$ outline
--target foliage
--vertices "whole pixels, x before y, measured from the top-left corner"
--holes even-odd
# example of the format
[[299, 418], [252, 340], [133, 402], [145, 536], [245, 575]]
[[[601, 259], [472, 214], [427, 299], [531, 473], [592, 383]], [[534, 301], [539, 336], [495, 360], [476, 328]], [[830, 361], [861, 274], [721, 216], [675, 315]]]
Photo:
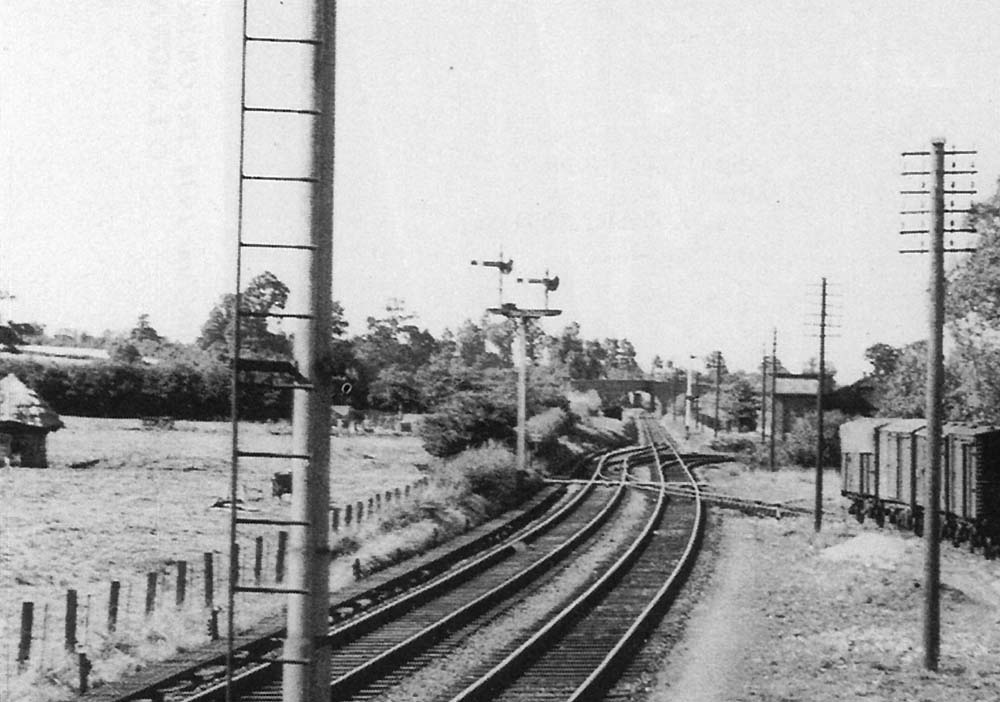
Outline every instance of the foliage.
[[148, 342], [161, 342], [162, 338], [149, 321], [149, 315], [145, 313], [139, 315], [136, 326], [130, 331], [129, 338], [133, 343]]
[[629, 445], [639, 444], [639, 434], [638, 427], [633, 418], [628, 421], [624, 424], [623, 429]]
[[22, 337], [11, 324], [0, 326], [0, 347], [8, 351], [13, 350], [16, 345], [24, 343]]
[[426, 416], [420, 426], [420, 435], [423, 440], [425, 450], [432, 455], [442, 457], [455, 455], [468, 448], [482, 445], [491, 440], [509, 444], [514, 441], [517, 412], [514, 399], [511, 395], [481, 390], [468, 390], [456, 393], [434, 412]]
[[497, 514], [520, 503], [528, 493], [537, 488], [539, 484], [536, 476], [530, 475], [518, 476], [514, 454], [503, 445], [493, 442], [489, 442], [483, 446], [465, 451], [448, 462], [449, 468], [458, 471], [467, 482], [472, 493], [485, 499], [493, 515]]
[[108, 357], [111, 362], [128, 364], [139, 363], [142, 359], [142, 354], [134, 344], [128, 341], [120, 340], [113, 343], [108, 349]]
[[574, 423], [574, 417], [565, 410], [558, 407], [553, 407], [531, 417], [527, 421], [527, 435], [533, 446], [533, 450], [536, 455], [545, 458], [555, 457], [559, 452], [558, 442], [560, 437], [566, 434], [571, 430]]
[[966, 222], [978, 233], [977, 249], [961, 262], [950, 274], [947, 287], [946, 312], [950, 333], [956, 344], [948, 365], [950, 381], [945, 387], [950, 406], [949, 416], [954, 419], [976, 419], [993, 423], [1000, 422], [1000, 187], [990, 198], [974, 206]]
[[359, 385], [358, 390], [363, 396], [362, 402], [371, 408], [392, 411], [419, 411], [424, 409], [415, 376], [418, 369], [427, 364], [437, 349], [436, 339], [426, 330], [422, 330], [413, 322], [415, 316], [405, 311], [403, 301], [391, 300], [386, 306], [386, 315], [380, 318], [372, 317], [367, 318], [367, 332], [353, 340], [353, 353], [356, 363]]
[[735, 423], [737, 431], [754, 431], [757, 427], [757, 417], [760, 410], [760, 401], [748, 377], [741, 375], [730, 380], [724, 390], [724, 400], [728, 413]]
[[[289, 288], [272, 273], [266, 271], [251, 280], [240, 296], [241, 310], [256, 316], [243, 316], [240, 320], [240, 330], [241, 346], [252, 353], [269, 357], [286, 356], [292, 351], [289, 338], [282, 331], [272, 331], [268, 318], [262, 315], [279, 312], [285, 309], [290, 292]], [[220, 359], [228, 358], [232, 346], [235, 327], [234, 309], [237, 297], [231, 293], [223, 296], [219, 303], [210, 311], [208, 320], [204, 323], [198, 342], [200, 348], [211, 351]]]
[[885, 343], [879, 342], [867, 348], [864, 353], [865, 360], [869, 362], [872, 366], [872, 377], [876, 379], [884, 379], [889, 377], [895, 373], [902, 351], [903, 350]]
[[715, 451], [727, 453], [745, 454], [752, 453], [757, 449], [757, 438], [741, 434], [721, 433], [709, 442], [709, 448]]
[[[783, 441], [784, 454], [787, 461], [797, 465], [810, 466], [816, 464], [816, 448], [818, 432], [817, 413], [810, 413], [795, 420], [791, 430]], [[823, 466], [838, 466], [840, 459], [839, 428], [848, 418], [839, 411], [824, 412], [824, 443]]]
[[[45, 365], [30, 361], [5, 359], [0, 365], [0, 373], [13, 372], [50, 404], [60, 414], [105, 417], [173, 416], [180, 419], [204, 420], [225, 418], [228, 414], [230, 386], [228, 369], [220, 365], [198, 368], [188, 365], [163, 363], [153, 366], [134, 363], [105, 362], [67, 366]], [[248, 419], [275, 419], [289, 416], [290, 404], [287, 392], [249, 388], [241, 396], [241, 411]]]
[[922, 340], [907, 345], [900, 349], [892, 373], [879, 379], [878, 387], [880, 392], [879, 411], [880, 416], [917, 417], [923, 416], [925, 408], [926, 366], [927, 342]]

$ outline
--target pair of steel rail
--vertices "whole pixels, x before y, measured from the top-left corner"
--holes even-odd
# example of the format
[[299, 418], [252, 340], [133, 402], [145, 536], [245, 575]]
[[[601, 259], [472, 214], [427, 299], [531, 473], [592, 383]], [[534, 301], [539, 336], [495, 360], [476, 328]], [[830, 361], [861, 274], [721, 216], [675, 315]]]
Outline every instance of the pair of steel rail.
[[[574, 490], [558, 487], [518, 519], [451, 554], [331, 608], [327, 642], [334, 652], [332, 698], [369, 697], [401, 676], [396, 671], [435, 646], [447, 648], [447, 639], [510, 606], [524, 589], [540, 581], [592, 541], [620, 505], [630, 486], [638, 482], [635, 471], [648, 464], [653, 480], [646, 480], [649, 509], [633, 543], [613, 564], [544, 624], [451, 698], [455, 701], [507, 698], [586, 699], [609, 685], [620, 673], [648, 629], [667, 608], [696, 555], [705, 518], [696, 483], [677, 455], [666, 465], [661, 455], [671, 451], [663, 430], [650, 425], [642, 429], [647, 446], [619, 450], [600, 457], [588, 483]], [[117, 700], [121, 702], [162, 701], [206, 702], [225, 699], [228, 690], [231, 699], [250, 700], [280, 699], [280, 667], [274, 661], [280, 653], [280, 631], [241, 648], [241, 667], [226, 681], [207, 672], [219, 660]], [[679, 524], [664, 522], [671, 489], [684, 474], [696, 499], [673, 500], [679, 507]], [[544, 695], [536, 681], [539, 673], [546, 682]], [[653, 598], [636, 598], [635, 592], [652, 592]], [[559, 662], [568, 650], [573, 661]], [[610, 495], [600, 486], [611, 485]]]

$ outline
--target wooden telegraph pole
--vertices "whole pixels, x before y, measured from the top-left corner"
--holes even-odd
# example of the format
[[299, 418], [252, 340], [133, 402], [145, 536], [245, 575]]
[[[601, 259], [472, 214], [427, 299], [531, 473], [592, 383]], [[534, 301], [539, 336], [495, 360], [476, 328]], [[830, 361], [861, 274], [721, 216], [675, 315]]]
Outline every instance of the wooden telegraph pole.
[[762, 382], [761, 393], [761, 408], [760, 412], [761, 422], [760, 426], [761, 436], [761, 445], [766, 441], [766, 423], [767, 413], [766, 409], [767, 391], [767, 377], [768, 359], [766, 353], [766, 348], [762, 344], [761, 351], [761, 359]]
[[814, 529], [817, 533], [821, 530], [823, 511], [822, 507], [823, 485], [824, 422], [824, 413], [823, 400], [825, 373], [825, 350], [827, 306], [827, 280], [824, 276], [821, 285], [821, 293], [820, 330], [819, 337], [820, 341], [819, 360], [819, 381], [817, 391], [817, 445], [815, 491], [814, 518]]
[[685, 427], [685, 438], [689, 438], [695, 412], [694, 408], [695, 396], [695, 374], [693, 366], [693, 362], [696, 357], [691, 354], [687, 371], [687, 377], [685, 403], [685, 417], [684, 421]]
[[777, 331], [774, 327], [772, 341], [772, 352], [770, 361], [771, 373], [771, 429], [769, 451], [769, 466], [772, 471], [776, 470], [776, 435], [778, 430], [776, 410], [776, 387], [777, 365], [776, 348], [777, 350]]
[[714, 369], [715, 373], [715, 388], [714, 411], [714, 429], [713, 436], [718, 436], [720, 419], [720, 402], [721, 380], [721, 372], [724, 365], [723, 357], [721, 351], [718, 350], [713, 353], [711, 362], [709, 368]]
[[945, 138], [933, 138], [931, 152], [904, 152], [902, 157], [930, 157], [930, 169], [903, 170], [903, 176], [918, 176], [923, 178], [919, 188], [902, 190], [904, 196], [930, 196], [930, 208], [904, 209], [902, 215], [930, 216], [929, 226], [909, 227], [904, 223], [900, 233], [930, 236], [928, 246], [900, 250], [903, 253], [930, 253], [930, 270], [929, 331], [927, 361], [926, 414], [928, 436], [926, 494], [924, 503], [925, 573], [925, 594], [923, 640], [925, 668], [937, 671], [940, 649], [940, 498], [943, 410], [943, 339], [945, 286], [943, 261], [945, 252], [974, 251], [970, 248], [945, 248], [944, 233], [975, 231], [967, 227], [945, 226], [945, 214], [969, 212], [965, 209], [955, 209], [953, 200], [945, 209], [945, 195], [976, 194], [974, 189], [956, 190], [952, 181], [951, 189], [945, 190], [945, 175], [971, 175], [976, 172], [970, 168], [956, 170], [956, 162], [952, 162], [950, 171], [945, 169], [945, 156], [972, 155], [973, 151], [944, 151]]

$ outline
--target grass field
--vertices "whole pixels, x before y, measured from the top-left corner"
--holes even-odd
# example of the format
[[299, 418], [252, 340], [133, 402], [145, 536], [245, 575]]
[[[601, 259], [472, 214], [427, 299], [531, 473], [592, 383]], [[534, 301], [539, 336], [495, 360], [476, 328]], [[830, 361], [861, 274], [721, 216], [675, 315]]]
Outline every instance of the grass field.
[[[131, 621], [149, 625], [142, 615], [147, 573], [159, 573], [159, 598], [173, 600], [177, 561], [189, 561], [189, 598], [200, 608], [203, 553], [215, 553], [216, 602], [224, 602], [229, 510], [211, 506], [229, 493], [230, 428], [226, 423], [178, 422], [174, 430], [143, 430], [139, 421], [64, 417], [66, 427], [49, 437], [50, 469], [0, 468], [0, 697], [14, 699], [11, 684], [22, 601], [35, 602], [35, 639], [32, 652], [33, 666], [57, 662], [61, 645], [66, 589], [77, 589], [80, 603], [80, 642], [94, 650], [105, 643], [109, 582], [121, 581], [120, 629]], [[414, 436], [346, 435], [331, 437], [331, 504], [353, 504], [390, 489], [405, 487], [422, 477], [418, 467], [431, 461]], [[261, 516], [288, 517], [289, 504], [271, 497], [270, 474], [288, 468], [280, 460], [252, 460], [243, 463], [239, 483], [245, 506]], [[241, 428], [241, 448], [258, 451], [288, 451], [290, 438], [287, 424], [247, 425]], [[243, 571], [251, 571], [254, 536], [265, 535], [265, 571], [273, 570], [276, 527], [245, 527], [241, 539]], [[281, 602], [273, 598], [247, 614], [248, 619]], [[112, 675], [95, 667], [98, 675]]]

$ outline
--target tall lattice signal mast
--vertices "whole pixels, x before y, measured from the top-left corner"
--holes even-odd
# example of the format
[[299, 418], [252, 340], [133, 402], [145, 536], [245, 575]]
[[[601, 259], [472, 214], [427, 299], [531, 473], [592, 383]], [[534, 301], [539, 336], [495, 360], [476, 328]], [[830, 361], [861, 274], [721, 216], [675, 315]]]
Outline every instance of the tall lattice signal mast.
[[[336, 8], [333, 0], [244, 0], [240, 140], [239, 212], [231, 393], [232, 449], [228, 617], [227, 700], [232, 700], [236, 597], [239, 593], [274, 593], [287, 597], [287, 630], [282, 660], [283, 702], [323, 702], [330, 699], [330, 655], [325, 637], [328, 618], [330, 400], [332, 393], [330, 334], [331, 311]], [[283, 387], [293, 394], [291, 445], [281, 450], [247, 445], [240, 432], [243, 390], [249, 383]], [[291, 515], [286, 519], [247, 518], [237, 512], [240, 465], [246, 461], [262, 461], [291, 473], [292, 493]], [[288, 543], [287, 576], [273, 586], [240, 583], [238, 528], [247, 524], [282, 528]], [[294, 270], [289, 300], [297, 300], [298, 309], [260, 312], [247, 305], [240, 288], [255, 264]], [[244, 345], [244, 331], [284, 319], [295, 325], [293, 362], [254, 357]]]

